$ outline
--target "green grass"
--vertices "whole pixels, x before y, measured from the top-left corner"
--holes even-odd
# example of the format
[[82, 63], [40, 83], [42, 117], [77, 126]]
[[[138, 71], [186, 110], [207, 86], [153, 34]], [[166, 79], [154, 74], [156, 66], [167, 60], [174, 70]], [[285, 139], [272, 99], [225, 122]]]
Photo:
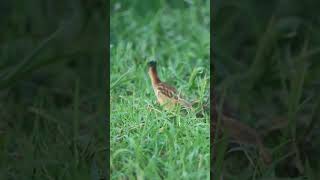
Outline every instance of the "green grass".
[[[105, 110], [106, 106], [105, 97], [104, 55], [105, 33], [105, 11], [77, 1], [69, 4], [64, 1], [41, 1], [33, 0], [27, 3], [19, 1], [4, 1], [3, 6], [5, 10], [1, 12], [1, 24], [0, 63], [0, 179], [33, 179], [37, 180], [54, 179], [97, 179], [106, 175], [106, 132]], [[89, 13], [94, 10], [95, 16]], [[80, 16], [72, 16], [76, 13]]]
[[[293, 179], [319, 179], [320, 175], [319, 138], [319, 75], [320, 65], [318, 60], [320, 55], [319, 46], [320, 37], [318, 33], [320, 27], [315, 15], [317, 11], [315, 7], [316, 1], [273, 1], [266, 3], [261, 3], [256, 1], [248, 0], [240, 3], [236, 1], [220, 1], [214, 9], [216, 19], [215, 30], [216, 36], [215, 41], [216, 47], [214, 55], [217, 74], [217, 88], [220, 93], [226, 92], [226, 99], [237, 111], [236, 116], [243, 122], [258, 129], [259, 133], [263, 135], [265, 143], [272, 153], [273, 161], [271, 165], [265, 165], [260, 161], [256, 149], [252, 146], [241, 145], [228, 147], [225, 152], [223, 140], [213, 146], [221, 150], [214, 155], [222, 161], [216, 162], [216, 169], [227, 179], [233, 180], [242, 179], [278, 179], [282, 178]], [[267, 129], [274, 128], [282, 122], [277, 117], [284, 119], [288, 124], [272, 131], [266, 131]]]
[[139, 1], [121, 2], [113, 1], [111, 5], [111, 43], [110, 47], [111, 55], [111, 85], [110, 94], [111, 112], [110, 131], [111, 150], [110, 159], [112, 179], [209, 179], [210, 158], [209, 133], [209, 112], [202, 112], [204, 117], [197, 117], [194, 112], [184, 113], [177, 111], [171, 112], [165, 111], [157, 102], [147, 72], [146, 61], [155, 58], [158, 62], [158, 69], [161, 79], [174, 86], [183, 93], [190, 101], [197, 100], [204, 105], [209, 99], [210, 72], [209, 61], [210, 36], [209, 29], [209, 1], [192, 1], [193, 3], [170, 4], [163, 1], [150, 2], [146, 1]]

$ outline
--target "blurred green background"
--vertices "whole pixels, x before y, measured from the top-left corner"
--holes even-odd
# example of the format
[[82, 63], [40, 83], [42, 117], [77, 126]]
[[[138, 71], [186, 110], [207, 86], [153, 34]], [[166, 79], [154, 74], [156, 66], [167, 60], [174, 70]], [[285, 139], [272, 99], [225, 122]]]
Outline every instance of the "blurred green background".
[[[110, 61], [111, 65], [110, 70], [111, 75], [110, 94], [111, 110], [110, 135], [111, 151], [110, 155], [111, 179], [209, 179], [210, 158], [209, 143], [209, 113], [200, 108], [187, 114], [177, 113], [171, 113], [163, 110], [158, 104], [148, 76], [147, 61], [153, 59], [157, 60], [159, 77], [165, 82], [177, 88], [190, 101], [198, 101], [200, 106], [209, 104], [210, 69], [209, 65], [210, 61], [210, 2], [206, 0], [174, 1], [158, 0], [154, 1], [140, 0], [131, 0], [129, 1], [111, 1], [110, 34]], [[197, 116], [197, 111], [202, 116]]]
[[28, 1], [7, 0], [1, 1], [0, 10], [0, 124], [0, 179], [98, 179], [105, 176], [106, 170], [106, 117], [105, 113], [106, 105], [106, 96], [105, 91], [106, 73], [107, 21], [106, 2], [97, 0], [90, 1], [80, 0], [65, 1], [61, 0], [34, 0]]
[[267, 167], [256, 161], [258, 157], [250, 146], [231, 147], [232, 153], [227, 153], [222, 166], [226, 179], [276, 179], [280, 178], [299, 179], [319, 179], [320, 158], [319, 153], [320, 148], [319, 129], [320, 106], [319, 91], [320, 64], [319, 60], [320, 46], [320, 36], [319, 1], [310, 0], [300, 1], [296, 0], [264, 1], [247, 0], [243, 1], [230, 0], [226, 1], [215, 0], [213, 8], [213, 18], [214, 40], [213, 55], [216, 73], [217, 91], [221, 93], [226, 92], [226, 101], [238, 111], [234, 115], [243, 122], [258, 129], [263, 136], [266, 144], [273, 156], [273, 164]]

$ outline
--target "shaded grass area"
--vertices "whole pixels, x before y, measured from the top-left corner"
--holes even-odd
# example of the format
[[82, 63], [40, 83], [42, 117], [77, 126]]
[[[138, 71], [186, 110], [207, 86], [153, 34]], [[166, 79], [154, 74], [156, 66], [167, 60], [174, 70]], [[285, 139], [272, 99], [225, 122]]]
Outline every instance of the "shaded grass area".
[[319, 179], [320, 158], [319, 153], [319, 79], [320, 65], [318, 60], [320, 51], [319, 46], [320, 37], [318, 32], [320, 27], [317, 14], [316, 1], [271, 1], [267, 3], [247, 0], [242, 2], [234, 1], [217, 1], [215, 8], [215, 39], [216, 45], [214, 50], [215, 66], [217, 77], [217, 91], [221, 93], [226, 92], [226, 101], [238, 111], [234, 115], [243, 122], [258, 129], [260, 133], [264, 138], [265, 143], [272, 153], [273, 161], [271, 165], [265, 165], [258, 161], [258, 155], [252, 146], [241, 145], [231, 146], [226, 151], [221, 146], [225, 145], [222, 140], [215, 145], [220, 150], [215, 156], [225, 156], [223, 162], [219, 162], [219, 168], [227, 179], [277, 179], [281, 178], [296, 179]]
[[80, 1], [53, 1], [49, 0], [43, 1], [33, 0], [28, 2], [14, 1], [5, 1], [1, 3], [0, 69], [0, 179], [98, 179], [106, 174], [106, 139], [105, 110], [106, 106], [104, 85], [105, 59], [104, 49], [106, 28], [105, 23], [106, 14], [101, 1], [92, 1], [88, 2]]
[[191, 1], [178, 4], [172, 4], [168, 1], [126, 1], [122, 2], [112, 1], [111, 6], [111, 83], [110, 87], [111, 103], [111, 138], [111, 179], [209, 179], [210, 158], [209, 147], [209, 114], [198, 107], [197, 111], [202, 112], [201, 118], [192, 112], [184, 113], [178, 111], [168, 112], [158, 105], [147, 72], [147, 60], [156, 59], [158, 63], [158, 70], [161, 79], [174, 86], [186, 96], [190, 101], [195, 100], [202, 104], [206, 104], [209, 99], [209, 82], [210, 78], [209, 57], [210, 36], [209, 31], [209, 1]]

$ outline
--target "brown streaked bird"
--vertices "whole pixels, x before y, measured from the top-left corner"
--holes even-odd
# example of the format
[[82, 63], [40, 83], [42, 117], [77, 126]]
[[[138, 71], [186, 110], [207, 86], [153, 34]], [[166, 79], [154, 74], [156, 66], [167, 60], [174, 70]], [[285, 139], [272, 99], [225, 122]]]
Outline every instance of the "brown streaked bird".
[[160, 105], [164, 106], [167, 109], [171, 109], [175, 107], [178, 104], [185, 108], [190, 108], [191, 110], [192, 106], [191, 103], [190, 103], [182, 98], [181, 94], [173, 87], [161, 81], [158, 75], [157, 70], [157, 65], [156, 61], [149, 61], [148, 64], [148, 70], [149, 76], [151, 80], [153, 89]]
[[[242, 144], [252, 144], [256, 145], [259, 149], [262, 160], [267, 164], [269, 164], [272, 162], [272, 158], [270, 153], [266, 147], [264, 145], [262, 138], [258, 132], [256, 130], [241, 122], [237, 119], [232, 116], [231, 109], [228, 105], [224, 103], [222, 106], [221, 121], [221, 127], [226, 130], [227, 130], [231, 138], [237, 142]], [[212, 137], [211, 144], [214, 144], [213, 140], [214, 140], [216, 133], [217, 132], [214, 132], [218, 130], [218, 134], [222, 135], [220, 130], [217, 129], [218, 118], [219, 116], [217, 104], [217, 97], [215, 92], [214, 91], [211, 101], [213, 104], [211, 107], [211, 112], [213, 116], [213, 119], [211, 119], [211, 128]]]

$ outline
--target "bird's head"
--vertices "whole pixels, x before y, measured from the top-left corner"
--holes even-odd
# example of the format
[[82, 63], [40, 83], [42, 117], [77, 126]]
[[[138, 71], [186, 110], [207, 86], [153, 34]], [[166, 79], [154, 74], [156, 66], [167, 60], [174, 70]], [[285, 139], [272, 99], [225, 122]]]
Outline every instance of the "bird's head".
[[148, 62], [148, 67], [154, 67], [155, 68], [157, 64], [155, 60], [152, 60]]

